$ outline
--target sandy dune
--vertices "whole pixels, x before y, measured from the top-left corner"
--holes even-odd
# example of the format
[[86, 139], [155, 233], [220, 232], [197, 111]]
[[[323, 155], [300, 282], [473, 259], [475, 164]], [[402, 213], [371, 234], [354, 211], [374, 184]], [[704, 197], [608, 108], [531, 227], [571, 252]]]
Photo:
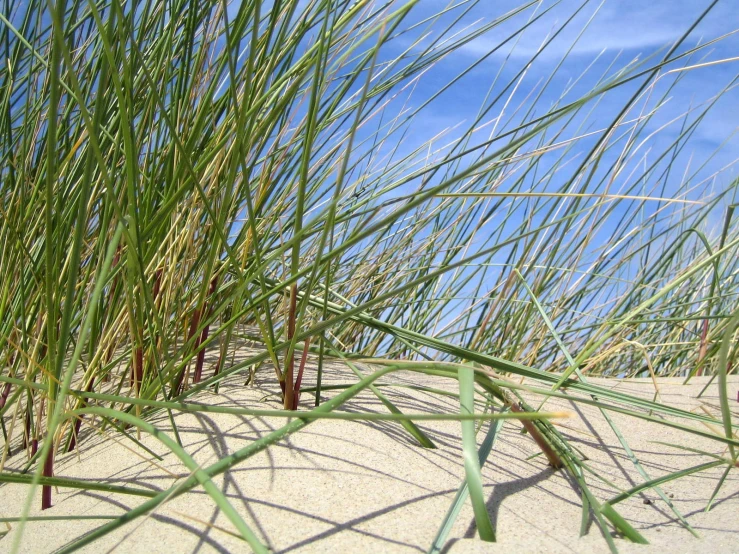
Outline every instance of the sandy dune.
[[[396, 422], [346, 422], [319, 420], [215, 480], [237, 509], [275, 552], [427, 552], [463, 478], [459, 422], [423, 422], [419, 424], [440, 447], [434, 450], [420, 449]], [[465, 505], [443, 550], [457, 554], [477, 552], [607, 552], [607, 545], [593, 521], [588, 534], [580, 539], [580, 495], [566, 472], [548, 467], [532, 441], [515, 422], [507, 422], [483, 470], [489, 510], [499, 541], [493, 545], [475, 538], [471, 506]], [[666, 484], [664, 489], [702, 538], [698, 540], [682, 527], [653, 490], [618, 504], [619, 511], [652, 543], [647, 547], [616, 538], [620, 552], [739, 552], [739, 471], [731, 471], [711, 512], [703, 512], [722, 467]], [[127, 525], [83, 550], [87, 552], [248, 552], [246, 544], [224, 531], [234, 529], [201, 487], [168, 502], [152, 514]], [[104, 439], [88, 426], [79, 452], [58, 457], [56, 475], [159, 489], [167, 488], [189, 473], [157, 440], [142, 436], [142, 442], [165, 458], [160, 462], [124, 438]], [[618, 487], [626, 489], [642, 480], [597, 410], [551, 399], [546, 407], [570, 410], [574, 417], [560, 422], [562, 433], [590, 459], [591, 466]], [[285, 419], [181, 414], [175, 418], [187, 451], [204, 466], [280, 426]], [[674, 443], [723, 454], [719, 444], [659, 425], [613, 415], [651, 478], [711, 460], [705, 456], [659, 445], [651, 441]], [[54, 493], [54, 506], [43, 515], [118, 515], [142, 502], [139, 497], [60, 489]], [[28, 522], [22, 541], [22, 552], [52, 552], [105, 522], [88, 520]], [[264, 371], [256, 387], [244, 387], [244, 376], [229, 378], [217, 396], [206, 391], [193, 399], [200, 402], [258, 408], [280, 408], [269, 372]], [[713, 384], [699, 401], [693, 398], [707, 381], [699, 377], [686, 387], [677, 379], [660, 380], [660, 397], [666, 403], [692, 410], [703, 404], [712, 414], [718, 414], [717, 386]], [[382, 389], [405, 412], [457, 412], [457, 400], [401, 388], [389, 387]], [[0, 485], [1, 516], [19, 516], [26, 495], [24, 486]], [[591, 381], [652, 399], [655, 390], [650, 380]], [[386, 411], [369, 390], [354, 399], [343, 409], [378, 412]], [[609, 499], [619, 491], [591, 476], [587, 479], [599, 500]], [[333, 381], [352, 382], [357, 378], [342, 366], [332, 366], [329, 377]], [[416, 384], [422, 378], [400, 373], [384, 382]], [[454, 390], [454, 383], [425, 378], [422, 384]], [[0, 552], [9, 551], [17, 526], [0, 541]], [[168, 418], [160, 415], [153, 420], [160, 429], [171, 434]], [[729, 396], [735, 409], [738, 378], [731, 378]], [[7, 470], [20, 467], [24, 460], [22, 453], [10, 458]], [[313, 399], [305, 393], [301, 401], [304, 409]], [[39, 515], [39, 499], [34, 500], [32, 515]]]

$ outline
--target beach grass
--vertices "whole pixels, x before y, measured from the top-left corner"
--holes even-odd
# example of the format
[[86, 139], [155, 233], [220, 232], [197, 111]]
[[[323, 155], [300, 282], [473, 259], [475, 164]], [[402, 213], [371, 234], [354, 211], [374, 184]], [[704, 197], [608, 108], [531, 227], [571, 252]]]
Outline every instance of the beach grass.
[[[572, 47], [552, 62], [548, 77], [521, 97], [527, 71], [592, 3], [577, 4], [522, 64], [508, 56], [531, 26], [555, 7], [532, 1], [473, 25], [459, 24], [481, 3], [474, 0], [451, 1], [429, 16], [418, 1], [367, 0], [183, 0], [5, 2], [0, 10], [0, 156], [0, 413], [3, 441], [0, 481], [28, 483], [28, 499], [19, 518], [22, 527], [39, 486], [44, 509], [53, 506], [53, 485], [89, 488], [89, 483], [54, 475], [54, 457], [77, 448], [83, 427], [93, 420], [139, 445], [141, 434], [156, 436], [191, 472], [189, 479], [157, 493], [68, 547], [68, 551], [91, 542], [195, 487], [202, 486], [254, 552], [268, 548], [211, 479], [318, 419], [383, 419], [396, 422], [422, 448], [436, 448], [416, 421], [450, 418], [459, 421], [466, 479], [455, 503], [471, 499], [480, 540], [494, 541], [480, 470], [504, 421], [517, 419], [553, 465], [571, 473], [583, 495], [583, 519], [594, 518], [611, 550], [617, 550], [610, 529], [637, 543], [646, 540], [617, 510], [619, 502], [650, 487], [686, 527], [690, 524], [659, 487], [690, 472], [651, 476], [632, 452], [630, 458], [644, 482], [612, 499], [595, 498], [586, 461], [554, 425], [545, 399], [560, 396], [598, 407], [627, 453], [631, 451], [611, 412], [671, 426], [727, 446], [727, 454], [690, 471], [737, 466], [739, 440], [725, 385], [737, 356], [739, 233], [735, 213], [738, 181], [726, 167], [705, 173], [706, 159], [684, 165], [684, 157], [702, 120], [737, 83], [733, 73], [717, 93], [664, 122], [661, 111], [686, 77], [700, 71], [708, 79], [733, 61], [711, 57], [711, 49], [729, 36], [694, 39], [694, 31], [717, 3], [702, 5], [679, 39], [648, 56], [628, 61], [616, 56], [600, 76], [586, 68], [560, 91], [559, 78]], [[287, 418], [284, 426], [206, 468], [199, 467], [180, 443], [174, 413], [215, 410], [191, 398], [239, 372], [269, 374], [282, 390], [282, 411], [223, 407], [224, 413]], [[720, 416], [688, 412], [656, 398], [652, 401], [588, 383], [588, 377], [691, 377], [711, 375], [721, 392]], [[459, 414], [406, 414], [382, 391], [383, 377], [399, 371], [450, 379], [458, 391]], [[425, 135], [427, 111], [453, 99], [482, 68], [489, 70], [488, 89], [474, 119]], [[345, 403], [365, 389], [376, 395], [388, 414], [356, 414], [341, 410]], [[329, 359], [347, 364], [357, 381], [323, 388], [322, 369]], [[488, 36], [489, 49], [449, 68], [449, 60]], [[231, 345], [247, 338], [259, 351], [234, 364]], [[24, 474], [5, 470], [7, 458], [22, 451], [29, 461]], [[459, 508], [452, 507], [431, 549], [438, 552]], [[168, 415], [172, 436], [148, 421], [161, 412]], [[118, 493], [144, 494], [135, 487], [114, 487]], [[526, 401], [532, 391], [543, 398], [538, 406]], [[218, 353], [216, 363], [206, 364], [207, 351]], [[22, 533], [15, 534], [13, 549], [21, 548]], [[429, 77], [444, 69], [441, 85]]]

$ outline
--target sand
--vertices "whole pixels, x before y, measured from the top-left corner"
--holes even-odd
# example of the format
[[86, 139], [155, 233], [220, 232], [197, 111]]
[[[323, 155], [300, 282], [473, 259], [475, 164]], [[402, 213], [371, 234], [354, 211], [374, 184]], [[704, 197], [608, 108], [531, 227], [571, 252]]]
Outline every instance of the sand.
[[[459, 422], [419, 422], [438, 447], [434, 450], [419, 448], [397, 422], [346, 422], [319, 420], [214, 480], [236, 508], [274, 552], [427, 552], [464, 476]], [[551, 469], [539, 452], [531, 437], [521, 434], [519, 422], [506, 423], [483, 471], [488, 508], [499, 542], [485, 543], [476, 538], [471, 506], [466, 502], [443, 550], [455, 554], [479, 552], [608, 552], [607, 545], [597, 525], [592, 521], [587, 535], [579, 537], [581, 513], [580, 494], [565, 471]], [[637, 545], [616, 537], [619, 552], [739, 552], [739, 470], [730, 473], [710, 513], [703, 512], [722, 467], [665, 484], [664, 489], [702, 538], [693, 538], [652, 490], [618, 504], [619, 511], [651, 544]], [[247, 552], [247, 544], [225, 532], [234, 529], [202, 488], [196, 488], [82, 550], [88, 552]], [[149, 454], [119, 436], [103, 438], [87, 427], [80, 451], [58, 457], [56, 475], [157, 489], [167, 488], [189, 473], [157, 440], [142, 436], [142, 442], [165, 458], [155, 464]], [[589, 458], [593, 468], [624, 490], [642, 481], [597, 409], [551, 399], [546, 407], [569, 410], [574, 417], [560, 421], [560, 431]], [[175, 418], [188, 452], [204, 467], [284, 424], [285, 419], [181, 414]], [[655, 424], [613, 415], [651, 478], [711, 460], [706, 456], [653, 443], [658, 440], [723, 454], [721, 444]], [[142, 502], [139, 497], [59, 489], [54, 494], [54, 506], [43, 515], [118, 515]], [[193, 399], [202, 403], [280, 409], [271, 372], [262, 369], [255, 387], [244, 386], [244, 375], [229, 377], [217, 395], [205, 391]], [[23, 536], [21, 552], [52, 552], [105, 522], [97, 520], [29, 522]], [[718, 388], [714, 383], [699, 401], [694, 398], [708, 380], [698, 377], [685, 387], [679, 379], [660, 379], [661, 401], [688, 409], [705, 408], [718, 415]], [[457, 401], [403, 388], [384, 388], [385, 393], [405, 412], [457, 412]], [[19, 516], [26, 493], [25, 486], [0, 484], [1, 516]], [[592, 380], [596, 383], [652, 399], [655, 392], [651, 380]], [[343, 409], [376, 412], [386, 411], [369, 390], [354, 399]], [[453, 382], [402, 374], [385, 380], [455, 389]], [[591, 490], [602, 501], [612, 497], [619, 491], [590, 477]], [[348, 382], [357, 380], [345, 367], [334, 365], [328, 371], [329, 380]], [[735, 412], [739, 378], [730, 378], [729, 400]], [[9, 551], [18, 525], [0, 540], [0, 553]], [[21, 467], [25, 454], [11, 456], [6, 470]], [[151, 420], [170, 435], [170, 423], [163, 415]], [[40, 489], [31, 514], [40, 515]], [[306, 409], [313, 398], [304, 393], [301, 403]]]

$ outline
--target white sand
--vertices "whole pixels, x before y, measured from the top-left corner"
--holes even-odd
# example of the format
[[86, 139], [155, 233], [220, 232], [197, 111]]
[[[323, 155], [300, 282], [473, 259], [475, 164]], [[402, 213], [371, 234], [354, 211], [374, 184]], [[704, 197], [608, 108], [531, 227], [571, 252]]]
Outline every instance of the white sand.
[[[397, 422], [344, 422], [319, 420], [215, 480], [246, 520], [276, 552], [427, 552], [463, 478], [459, 422], [419, 422], [440, 448], [431, 451], [416, 446]], [[493, 545], [476, 539], [470, 502], [466, 503], [444, 549], [455, 554], [478, 552], [607, 552], [606, 543], [594, 521], [588, 534], [580, 539], [581, 497], [565, 471], [548, 468], [542, 455], [526, 460], [539, 450], [529, 436], [520, 434], [520, 423], [507, 423], [483, 470], [489, 510], [499, 541]], [[616, 538], [620, 552], [739, 552], [739, 470], [730, 473], [710, 513], [703, 511], [721, 472], [721, 468], [668, 483], [663, 488], [702, 537], [698, 540], [683, 528], [653, 490], [616, 505], [620, 513], [652, 543], [646, 547]], [[87, 547], [83, 552], [248, 552], [246, 544], [217, 528], [234, 529], [200, 487]], [[162, 489], [189, 472], [151, 436], [142, 442], [165, 457], [156, 468], [149, 455], [122, 438], [115, 442], [87, 434], [80, 452], [58, 457], [56, 475]], [[188, 452], [204, 467], [285, 423], [285, 419], [179, 414], [176, 420]], [[546, 407], [570, 409], [576, 417], [562, 421], [561, 432], [589, 457], [591, 466], [621, 488], [629, 488], [642, 480], [596, 409], [553, 400]], [[658, 425], [613, 415], [651, 478], [707, 461], [711, 458], [651, 443], [657, 439], [723, 454], [721, 444]], [[138, 497], [59, 489], [46, 515], [118, 515], [144, 501]], [[23, 538], [22, 552], [52, 552], [105, 522], [85, 521], [28, 522]], [[244, 376], [230, 378], [217, 395], [202, 392], [194, 401], [259, 408], [280, 408], [275, 395], [261, 401], [267, 392], [274, 393], [273, 376], [267, 369], [261, 371], [262, 388], [243, 387]], [[678, 379], [661, 379], [662, 401], [691, 410], [702, 405], [718, 415], [717, 386], [713, 384], [700, 401], [693, 398], [707, 381], [702, 377], [683, 387]], [[384, 392], [405, 412], [458, 411], [457, 400], [386, 387]], [[26, 486], [0, 485], [0, 512], [7, 517], [21, 514]], [[591, 380], [597, 383], [651, 398], [654, 391], [650, 380], [617, 381]], [[354, 399], [344, 409], [386, 411], [369, 390]], [[391, 379], [454, 389], [454, 383], [403, 374]], [[593, 493], [603, 501], [619, 492], [589, 476]], [[347, 369], [333, 367], [330, 380], [350, 382], [357, 380]], [[0, 542], [0, 552], [9, 552], [16, 525]], [[732, 377], [728, 395], [735, 410], [738, 378]], [[168, 419], [160, 415], [153, 422], [171, 435]], [[9, 468], [21, 466], [23, 453], [10, 459]], [[31, 514], [39, 515], [40, 489]], [[305, 393], [302, 399], [303, 410], [313, 398]]]

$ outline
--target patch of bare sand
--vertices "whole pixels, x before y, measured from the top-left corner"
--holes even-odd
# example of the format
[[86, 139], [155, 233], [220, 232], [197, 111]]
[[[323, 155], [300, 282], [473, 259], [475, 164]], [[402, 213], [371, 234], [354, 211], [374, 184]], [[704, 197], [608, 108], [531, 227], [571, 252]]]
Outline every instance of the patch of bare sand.
[[[419, 422], [439, 448], [431, 450], [419, 448], [397, 422], [347, 422], [322, 419], [214, 479], [248, 523], [275, 552], [425, 552], [429, 548], [464, 476], [459, 422]], [[452, 530], [444, 550], [455, 554], [479, 552], [607, 552], [606, 544], [595, 522], [585, 537], [579, 537], [581, 510], [580, 494], [567, 473], [549, 468], [537, 448], [529, 436], [520, 434], [520, 423], [507, 422], [483, 470], [488, 507], [499, 541], [493, 544], [477, 540], [469, 500]], [[665, 484], [663, 488], [702, 538], [693, 538], [652, 490], [618, 504], [618, 511], [652, 543], [646, 547], [616, 538], [620, 552], [739, 552], [739, 471], [731, 471], [710, 513], [703, 512], [723, 468], [719, 468]], [[82, 550], [88, 552], [245, 552], [249, 547], [220, 529], [234, 529], [201, 487], [196, 488]], [[162, 490], [189, 472], [151, 436], [141, 441], [165, 459], [154, 464], [150, 455], [124, 439], [104, 440], [88, 427], [79, 452], [58, 457], [56, 475]], [[562, 433], [589, 458], [590, 466], [623, 490], [642, 481], [602, 416], [592, 407], [551, 399], [546, 409], [568, 409], [575, 417], [559, 422]], [[284, 419], [206, 414], [179, 414], [175, 418], [186, 450], [204, 467], [286, 423]], [[708, 457], [652, 443], [659, 440], [724, 454], [720, 444], [670, 428], [614, 414], [614, 418], [651, 478], [709, 461]], [[54, 493], [54, 506], [42, 515], [120, 515], [143, 501], [138, 497], [61, 489]], [[244, 376], [229, 378], [217, 395], [205, 391], [192, 400], [211, 404], [261, 408], [280, 408], [269, 370], [263, 370], [257, 388], [243, 386]], [[22, 541], [22, 552], [52, 552], [104, 523], [98, 520], [28, 522]], [[718, 387], [714, 383], [699, 401], [695, 397], [708, 380], [699, 377], [686, 387], [677, 379], [660, 379], [661, 401], [689, 410], [701, 406], [718, 415]], [[457, 400], [404, 388], [386, 387], [383, 391], [404, 412], [457, 412]], [[26, 492], [25, 486], [0, 485], [1, 511], [4, 517], [20, 515]], [[655, 393], [650, 379], [622, 381], [592, 379], [594, 383], [651, 399]], [[383, 381], [454, 389], [455, 383], [406, 373], [389, 377]], [[354, 411], [385, 412], [373, 393], [366, 390], [343, 408]], [[611, 499], [618, 491], [590, 476], [588, 481], [599, 500]], [[337, 364], [328, 370], [329, 382], [355, 382], [357, 377]], [[733, 410], [736, 406], [738, 378], [731, 377], [729, 395]], [[0, 552], [9, 551], [17, 525], [0, 542]], [[172, 435], [166, 415], [151, 420], [162, 430]], [[40, 489], [33, 503], [32, 515], [40, 515]], [[17, 468], [25, 461], [17, 454], [7, 469]], [[306, 393], [301, 400], [303, 410], [313, 401]]]

